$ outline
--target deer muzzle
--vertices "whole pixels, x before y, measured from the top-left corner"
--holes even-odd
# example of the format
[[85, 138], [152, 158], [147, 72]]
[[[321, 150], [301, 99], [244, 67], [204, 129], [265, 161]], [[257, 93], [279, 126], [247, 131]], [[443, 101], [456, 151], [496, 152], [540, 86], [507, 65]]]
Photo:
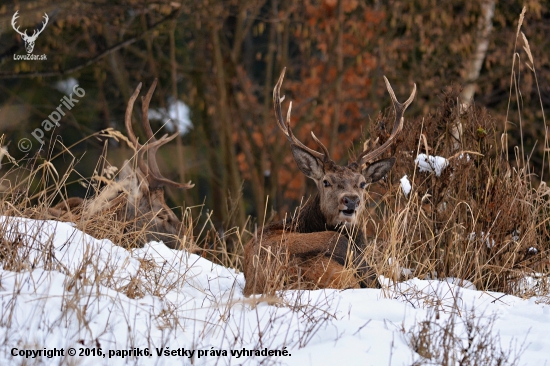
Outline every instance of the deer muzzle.
[[361, 198], [358, 196], [344, 196], [341, 201], [341, 208], [343, 205], [343, 209], [340, 210], [341, 215], [348, 216], [354, 216], [361, 202]]

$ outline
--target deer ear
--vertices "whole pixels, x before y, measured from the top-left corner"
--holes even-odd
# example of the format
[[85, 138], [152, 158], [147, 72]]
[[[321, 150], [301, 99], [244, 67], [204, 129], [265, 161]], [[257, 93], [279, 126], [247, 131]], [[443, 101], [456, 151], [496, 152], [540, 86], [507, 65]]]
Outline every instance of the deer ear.
[[321, 162], [307, 151], [294, 144], [291, 144], [291, 150], [298, 167], [306, 176], [312, 179], [317, 180], [321, 179], [324, 174], [324, 170]]
[[365, 169], [362, 172], [363, 175], [368, 183], [373, 183], [379, 180], [387, 174], [391, 169], [395, 163], [396, 159], [395, 157], [379, 160], [371, 164]]

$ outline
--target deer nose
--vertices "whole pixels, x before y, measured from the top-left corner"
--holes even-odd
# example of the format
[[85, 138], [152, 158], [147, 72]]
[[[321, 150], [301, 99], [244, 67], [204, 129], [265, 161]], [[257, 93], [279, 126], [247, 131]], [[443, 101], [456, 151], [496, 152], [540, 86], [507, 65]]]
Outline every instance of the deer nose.
[[342, 202], [346, 207], [349, 210], [354, 210], [359, 206], [360, 202], [360, 197], [358, 196], [344, 196], [342, 200]]

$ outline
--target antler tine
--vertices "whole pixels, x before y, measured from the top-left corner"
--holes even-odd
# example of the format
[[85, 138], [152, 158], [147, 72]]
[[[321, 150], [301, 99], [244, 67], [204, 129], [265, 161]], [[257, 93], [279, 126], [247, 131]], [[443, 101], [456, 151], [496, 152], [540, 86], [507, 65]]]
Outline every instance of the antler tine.
[[403, 116], [405, 111], [412, 102], [416, 94], [416, 84], [414, 84], [412, 93], [408, 99], [403, 103], [398, 102], [394, 92], [387, 78], [384, 75], [384, 80], [388, 91], [392, 100], [396, 115], [393, 130], [390, 136], [386, 142], [376, 149], [372, 151], [363, 151], [358, 157], [356, 161], [359, 166], [372, 161], [382, 154], [390, 145], [403, 128], [404, 120]]
[[140, 82], [133, 93], [128, 102], [126, 111], [125, 116], [125, 125], [128, 135], [129, 139], [133, 146], [131, 147], [137, 152], [137, 163], [140, 169], [145, 172], [148, 169], [143, 159], [143, 145], [140, 144], [133, 130], [132, 123], [132, 115], [134, 103], [138, 96], [142, 86], [142, 83]]
[[19, 27], [18, 25], [16, 29], [16, 22], [17, 18], [19, 18], [18, 11], [15, 11], [17, 12], [13, 15], [11, 24], [13, 29], [19, 34], [22, 36], [27, 34], [25, 29], [25, 33], [19, 31], [20, 25]]
[[130, 140], [133, 145], [133, 147], [136, 151], [141, 149], [142, 145], [138, 141], [132, 127], [132, 114], [134, 103], [142, 87], [142, 83], [140, 82], [134, 92], [130, 98], [128, 102], [126, 111], [125, 116], [125, 126]]
[[153, 83], [149, 89], [145, 97], [142, 97], [142, 124], [147, 136], [149, 141], [157, 141], [152, 130], [148, 116], [148, 112], [151, 99], [156, 87], [158, 80], [159, 79], [155, 78]]
[[194, 187], [194, 184], [190, 181], [186, 183], [179, 183], [168, 179], [162, 176], [158, 167], [156, 160], [156, 154], [158, 149], [163, 145], [173, 140], [177, 135], [176, 133], [169, 136], [165, 135], [159, 139], [153, 142], [148, 143], [143, 149], [143, 153], [148, 152], [149, 155], [148, 158], [149, 175], [148, 176], [149, 182], [152, 187], [159, 187], [165, 185], [171, 186], [175, 188], [184, 189], [188, 189]]
[[313, 135], [316, 142], [320, 145], [324, 152], [324, 154], [309, 148], [297, 139], [290, 128], [290, 121], [292, 102], [290, 104], [287, 113], [286, 124], [283, 118], [281, 104], [284, 99], [285, 98], [280, 96], [280, 91], [286, 70], [286, 66], [281, 73], [273, 91], [274, 109], [278, 125], [285, 135], [291, 144], [296, 145], [305, 150], [315, 157], [324, 162], [330, 160], [326, 147]]
[[[279, 126], [288, 138], [289, 137], [287, 129], [282, 116], [282, 109], [281, 104], [285, 97], [280, 98], [280, 90], [284, 77], [286, 70], [286, 66], [281, 73], [277, 82], [274, 88], [273, 95], [274, 106], [276, 117], [277, 122]], [[291, 142], [293, 141], [288, 140]]]
[[313, 132], [312, 130], [311, 133], [312, 137], [314, 140], [319, 146], [323, 151], [324, 155], [328, 160], [329, 158], [329, 154], [328, 150], [324, 144], [319, 140]]
[[156, 158], [157, 149], [176, 138], [178, 134], [178, 131], [170, 136], [165, 135], [158, 140], [154, 135], [148, 117], [149, 106], [158, 81], [156, 77], [147, 93], [142, 99], [142, 124], [148, 139], [148, 144], [142, 149], [141, 158], [137, 160], [142, 163], [143, 159], [143, 155], [148, 152], [147, 166], [139, 165], [143, 172], [148, 172], [148, 176], [149, 182], [152, 187], [159, 187], [164, 185], [168, 185], [177, 188], [186, 189], [191, 188], [195, 185], [190, 182], [186, 183], [180, 183], [167, 179], [161, 175]]

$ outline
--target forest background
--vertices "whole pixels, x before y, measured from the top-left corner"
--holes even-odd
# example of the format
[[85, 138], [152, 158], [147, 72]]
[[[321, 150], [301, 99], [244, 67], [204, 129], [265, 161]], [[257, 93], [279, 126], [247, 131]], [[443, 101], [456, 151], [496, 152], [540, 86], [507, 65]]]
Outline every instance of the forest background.
[[[164, 176], [179, 182], [194, 181], [195, 188], [183, 191], [166, 189], [171, 207], [190, 207], [212, 213], [212, 221], [220, 231], [244, 224], [249, 216], [258, 223], [283, 216], [315, 189], [294, 163], [287, 141], [276, 125], [273, 112], [272, 89], [283, 67], [288, 68], [283, 91], [293, 103], [292, 126], [296, 136], [311, 145], [310, 130], [327, 145], [335, 161], [345, 162], [360, 149], [379, 113], [391, 105], [382, 77], [387, 76], [400, 100], [408, 96], [414, 82], [418, 87], [417, 97], [407, 112], [407, 119], [432, 113], [446, 91], [460, 87], [465, 102], [473, 97], [476, 106], [486, 108], [500, 123], [501, 132], [507, 131], [509, 154], [514, 154], [513, 146], [523, 144], [535, 180], [540, 182], [548, 178], [546, 128], [543, 111], [550, 107], [550, 18], [549, 3], [543, 0], [505, 1], [414, 0], [410, 1], [307, 0], [105, 1], [44, 0], [3, 2], [0, 8], [0, 129], [9, 153], [16, 159], [46, 159], [77, 143], [70, 151], [78, 162], [67, 185], [68, 196], [85, 196], [89, 191], [85, 186], [106, 147], [108, 162], [118, 167], [133, 154], [123, 141], [99, 137], [98, 132], [112, 127], [123, 132], [126, 103], [139, 81], [148, 88], [156, 77], [160, 81], [151, 103], [153, 128], [163, 134], [179, 126], [180, 137], [159, 150], [158, 159]], [[60, 127], [46, 134], [43, 149], [30, 135], [55, 109], [77, 83], [86, 93], [60, 121]], [[47, 61], [16, 61], [13, 56], [27, 54], [22, 40], [10, 23], [18, 10], [17, 26], [28, 33], [41, 28], [45, 12], [50, 21], [36, 40], [34, 54], [46, 54]], [[528, 39], [538, 78], [529, 69], [529, 55], [524, 51], [521, 36], [515, 43], [519, 15], [526, 6], [522, 29]], [[72, 157], [66, 152], [52, 162], [60, 173], [69, 169]], [[22, 137], [31, 139], [33, 148], [25, 153], [16, 146]], [[522, 83], [511, 83], [512, 70]], [[511, 94], [511, 85], [518, 88], [519, 94]], [[514, 48], [518, 54], [513, 68]], [[522, 95], [516, 100], [510, 100], [511, 95]], [[179, 123], [167, 122], [170, 116]]]

